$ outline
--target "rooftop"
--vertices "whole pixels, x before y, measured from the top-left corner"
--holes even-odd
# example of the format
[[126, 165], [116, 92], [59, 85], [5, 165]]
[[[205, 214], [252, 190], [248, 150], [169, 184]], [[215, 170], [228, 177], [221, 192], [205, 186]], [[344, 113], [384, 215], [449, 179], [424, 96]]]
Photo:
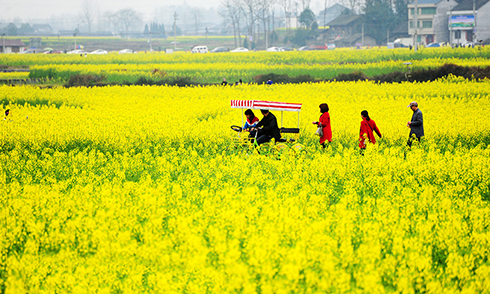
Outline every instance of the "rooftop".
[[[462, 11], [473, 10], [473, 0], [461, 0], [457, 6], [450, 10], [455, 11]], [[490, 0], [475, 0], [475, 9], [477, 10], [490, 1]]]
[[341, 15], [339, 16], [327, 24], [327, 25], [331, 27], [334, 26], [344, 26], [349, 24], [361, 18], [361, 16], [359, 15]]

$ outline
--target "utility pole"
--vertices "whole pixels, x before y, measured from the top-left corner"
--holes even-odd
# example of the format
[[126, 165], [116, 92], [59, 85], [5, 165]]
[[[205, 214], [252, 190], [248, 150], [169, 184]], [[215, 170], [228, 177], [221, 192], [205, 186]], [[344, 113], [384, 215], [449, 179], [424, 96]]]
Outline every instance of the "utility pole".
[[476, 38], [476, 9], [475, 0], [473, 0], [473, 15], [474, 19], [473, 28], [473, 37], [472, 35], [473, 43], [473, 48], [475, 45], [475, 43], [477, 39]]
[[75, 33], [73, 34], [74, 38], [75, 46], [74, 50], [78, 49], [77, 48], [76, 41], [76, 35], [78, 34]]
[[5, 54], [5, 33], [3, 33], [2, 36], [2, 44], [3, 42], [2, 54]]
[[387, 29], [387, 45], [388, 47], [389, 39], [389, 29]]
[[58, 46], [57, 50], [60, 51], [60, 33], [58, 33]]
[[362, 28], [361, 43], [361, 47], [365, 46], [364, 45], [364, 23], [362, 23]]
[[325, 31], [326, 23], [326, 16], [327, 10], [328, 0], [325, 0], [324, 9], [324, 16], [323, 20], [324, 20], [323, 24], [323, 28]]
[[451, 11], [452, 7], [450, 5], [449, 7], [449, 25], [450, 41], [450, 45], [451, 49], [453, 46], [453, 42], [452, 37], [453, 39], [452, 28], [452, 9]]
[[176, 20], [179, 18], [177, 18], [178, 16], [176, 12], [174, 12], [174, 52], [176, 49]]
[[206, 26], [205, 30], [206, 36], [206, 45], [208, 41], [208, 29]]
[[152, 34], [150, 30], [149, 34], [149, 38], [150, 48], [150, 52], [152, 52], [152, 35], [150, 34]]
[[414, 19], [413, 23], [414, 29], [414, 42], [413, 40], [414, 46], [414, 52], [417, 52], [417, 38], [418, 22], [417, 18], [418, 12], [418, 0], [415, 0], [414, 3]]

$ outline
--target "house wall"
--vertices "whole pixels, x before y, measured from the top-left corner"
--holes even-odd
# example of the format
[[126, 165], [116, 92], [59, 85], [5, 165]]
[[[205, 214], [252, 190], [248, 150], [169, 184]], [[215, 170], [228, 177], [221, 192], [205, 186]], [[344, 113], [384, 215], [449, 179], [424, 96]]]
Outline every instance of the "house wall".
[[449, 36], [448, 21], [448, 13], [451, 8], [455, 7], [458, 3], [453, 0], [450, 1], [440, 1], [437, 6], [437, 12], [434, 18], [433, 23], [435, 39], [434, 42], [438, 43], [445, 42], [450, 42]]
[[480, 8], [477, 12], [476, 19], [476, 36], [477, 40], [481, 40], [486, 41], [484, 40], [490, 39], [490, 2], [487, 2], [486, 4], [481, 7]]

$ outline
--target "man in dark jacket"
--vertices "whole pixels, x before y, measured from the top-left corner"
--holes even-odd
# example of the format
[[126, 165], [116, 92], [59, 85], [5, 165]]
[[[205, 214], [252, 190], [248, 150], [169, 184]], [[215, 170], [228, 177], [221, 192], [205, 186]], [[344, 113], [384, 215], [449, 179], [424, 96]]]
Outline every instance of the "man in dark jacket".
[[414, 101], [410, 103], [409, 107], [412, 109], [413, 113], [411, 121], [407, 122], [407, 125], [410, 129], [409, 139], [407, 143], [409, 147], [411, 147], [414, 134], [416, 138], [420, 143], [420, 139], [423, 135], [424, 137], [423, 116], [421, 111], [418, 107], [418, 103]]
[[281, 138], [280, 131], [278, 126], [276, 117], [271, 113], [267, 110], [262, 110], [261, 108], [261, 112], [264, 116], [261, 121], [260, 120], [254, 129], [258, 129], [259, 132], [257, 136], [257, 144], [260, 145], [263, 143], [268, 142], [274, 137], [277, 142]]

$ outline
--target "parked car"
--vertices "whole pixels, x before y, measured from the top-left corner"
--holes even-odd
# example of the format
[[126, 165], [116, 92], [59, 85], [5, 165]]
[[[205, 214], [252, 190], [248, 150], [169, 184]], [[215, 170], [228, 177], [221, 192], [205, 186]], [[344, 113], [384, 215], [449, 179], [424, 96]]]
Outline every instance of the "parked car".
[[119, 53], [120, 54], [121, 54], [136, 53], [131, 49], [122, 49], [124, 50], [120, 50]]
[[217, 47], [215, 48], [209, 52], [213, 53], [226, 52], [230, 51], [229, 50], [229, 49], [224, 47]]
[[48, 50], [43, 52], [45, 54], [59, 54], [62, 52], [55, 50]]
[[269, 52], [280, 52], [285, 51], [281, 48], [277, 47], [270, 47], [269, 49], [268, 47], [266, 51]]
[[34, 49], [30, 48], [32, 49], [28, 49], [22, 52], [19, 53], [21, 54], [32, 54], [43, 53], [43, 50], [39, 49]]
[[425, 47], [428, 48], [436, 47], [440, 47], [442, 46], [438, 43], [433, 43], [429, 44]]
[[235, 49], [230, 51], [231, 52], [246, 52], [250, 51], [246, 48], [242, 47], [239, 47]]
[[109, 53], [105, 50], [101, 49], [97, 49], [97, 50], [90, 52], [90, 54], [98, 54], [96, 55], [103, 54], [107, 54]]
[[278, 47], [282, 50], [280, 51], [293, 51], [293, 49], [289, 47]]
[[200, 45], [198, 46], [193, 46], [191, 50], [191, 53], [208, 53], [208, 47], [206, 46]]
[[76, 49], [78, 50], [73, 50], [66, 53], [69, 54], [84, 54], [89, 53], [85, 51], [80, 49]]
[[302, 51], [308, 51], [313, 49], [308, 46], [303, 46], [301, 47], [297, 50]]
[[400, 42], [394, 42], [394, 48], [405, 48], [410, 47]]

